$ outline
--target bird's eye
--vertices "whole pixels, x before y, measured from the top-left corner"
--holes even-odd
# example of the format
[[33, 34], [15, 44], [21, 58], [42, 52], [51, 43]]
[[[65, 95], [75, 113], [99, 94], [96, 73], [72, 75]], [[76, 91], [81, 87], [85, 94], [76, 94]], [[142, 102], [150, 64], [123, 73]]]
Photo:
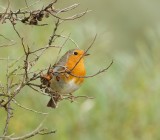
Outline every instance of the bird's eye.
[[78, 55], [78, 52], [74, 52], [74, 55]]

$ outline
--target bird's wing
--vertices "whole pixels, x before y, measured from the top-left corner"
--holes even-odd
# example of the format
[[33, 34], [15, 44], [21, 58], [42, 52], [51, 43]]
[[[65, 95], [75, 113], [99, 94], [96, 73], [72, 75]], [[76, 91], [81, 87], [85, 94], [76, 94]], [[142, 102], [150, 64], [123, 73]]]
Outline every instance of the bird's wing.
[[54, 64], [52, 68], [53, 68], [53, 72], [59, 72], [65, 70], [66, 67], [65, 67], [68, 60], [69, 55], [73, 52], [73, 50], [69, 50], [71, 51], [66, 52], [56, 64]]

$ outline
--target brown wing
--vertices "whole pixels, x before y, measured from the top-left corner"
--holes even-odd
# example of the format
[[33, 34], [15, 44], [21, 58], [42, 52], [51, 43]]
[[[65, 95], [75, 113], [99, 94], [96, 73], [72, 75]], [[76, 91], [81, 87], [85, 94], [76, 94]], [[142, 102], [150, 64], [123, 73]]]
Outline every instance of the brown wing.
[[58, 62], [52, 66], [52, 69], [51, 67], [47, 73], [43, 75], [42, 73], [41, 78], [41, 83], [44, 85], [50, 86], [50, 80], [52, 79], [53, 75], [57, 76], [58, 78], [59, 73], [58, 72], [65, 70], [66, 63], [68, 60], [69, 55], [73, 53], [74, 49], [72, 50], [70, 50], [64, 54]]
[[73, 54], [74, 50], [74, 49], [67, 51], [56, 64], [52, 65], [54, 66], [52, 67], [54, 72], [58, 71], [56, 72], [64, 70], [64, 66], [65, 67], [68, 60], [68, 56], [69, 58], [70, 54]]

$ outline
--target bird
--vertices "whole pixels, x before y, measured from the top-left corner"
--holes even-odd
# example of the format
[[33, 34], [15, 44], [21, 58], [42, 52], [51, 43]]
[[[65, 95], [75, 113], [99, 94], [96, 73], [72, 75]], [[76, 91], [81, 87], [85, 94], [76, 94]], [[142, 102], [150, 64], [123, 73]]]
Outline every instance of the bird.
[[52, 66], [48, 71], [47, 74], [41, 76], [41, 82], [45, 85], [47, 80], [47, 86], [52, 90], [51, 94], [55, 95], [53, 97], [52, 95], [46, 107], [57, 108], [57, 106], [58, 100], [61, 95], [67, 95], [71, 94], [80, 88], [80, 87], [84, 81], [85, 75], [86, 75], [86, 71], [84, 61], [84, 57], [89, 55], [86, 51], [79, 49], [72, 49], [68, 51], [59, 59], [59, 61]]

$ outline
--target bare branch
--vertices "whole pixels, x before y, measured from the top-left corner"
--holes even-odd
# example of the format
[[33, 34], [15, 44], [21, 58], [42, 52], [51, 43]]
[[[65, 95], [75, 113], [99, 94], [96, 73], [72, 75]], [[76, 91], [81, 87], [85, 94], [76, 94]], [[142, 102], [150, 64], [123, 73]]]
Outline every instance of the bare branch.
[[92, 42], [86, 50], [85, 52], [80, 58], [71, 70], [69, 70], [69, 73], [71, 73], [80, 61], [83, 57], [84, 57], [85, 53], [86, 55], [89, 50], [93, 45], [96, 39], [97, 35], [98, 34], [96, 34]]
[[10, 40], [10, 39], [1, 34], [0, 35], [0, 36], [9, 41], [13, 42], [15, 40]]
[[60, 23], [60, 22], [59, 18], [55, 24], [55, 27], [51, 36], [49, 40], [48, 45], [49, 47], [51, 45], [55, 36], [57, 30]]
[[6, 9], [2, 16], [0, 18], [0, 22], [3, 23], [4, 23], [5, 19], [5, 17], [9, 8], [10, 4], [10, 0], [8, 0], [8, 4]]
[[18, 94], [25, 85], [24, 80], [23, 80], [14, 91], [12, 95], [8, 100], [9, 101], [5, 102], [6, 103], [2, 106], [6, 108], [7, 104]]
[[[24, 10], [33, 6], [40, 2], [42, 0], [37, 0], [39, 1], [36, 1], [30, 5], [27, 5], [27, 7], [19, 9], [22, 10]], [[27, 0], [25, 0], [25, 1], [26, 1]]]
[[23, 39], [20, 35], [16, 28], [15, 29], [15, 25], [11, 22], [14, 30], [17, 34], [21, 41], [23, 48], [23, 49], [26, 55], [26, 53], [27, 53], [25, 48]]
[[12, 42], [12, 43], [0, 45], [0, 47], [7, 47], [15, 45], [17, 43], [13, 40], [10, 40], [10, 39], [1, 34], [0, 35], [0, 36], [4, 38], [6, 40]]
[[9, 97], [11, 97], [9, 95], [0, 93], [0, 96]]
[[78, 45], [72, 38], [64, 36], [65, 35], [56, 35], [54, 36], [65, 38], [69, 39], [72, 43], [73, 41], [73, 43], [79, 50], [80, 48]]
[[85, 76], [78, 76], [73, 74], [69, 71], [67, 72], [68, 74], [78, 78], [88, 78], [93, 77], [107, 71], [111, 66], [113, 64], [113, 60], [112, 60], [108, 67], [104, 68], [105, 69], [100, 70], [94, 74], [93, 75]]
[[48, 46], [44, 47], [34, 50], [30, 52], [32, 54], [33, 52], [33, 54], [37, 52], [47, 50], [49, 48], [53, 48], [51, 47], [56, 48], [61, 48], [61, 46], [57, 46], [55, 45], [53, 46], [49, 45], [51, 46], [46, 45]]
[[35, 88], [31, 85], [28, 85], [30, 88], [37, 92], [43, 94], [41, 95], [49, 96], [49, 94], [43, 92]]
[[84, 12], [82, 12], [74, 15], [66, 18], [62, 18], [54, 14], [50, 11], [46, 11], [49, 13], [54, 17], [60, 20], [65, 21], [70, 20], [74, 20], [80, 18], [86, 14], [86, 13], [91, 12], [91, 10], [87, 10]]
[[38, 114], [47, 115], [49, 113], [46, 113], [34, 110], [30, 108], [26, 107], [25, 107], [17, 102], [15, 99], [12, 99], [13, 102], [18, 106], [24, 109]]
[[15, 43], [7, 44], [0, 45], [0, 48], [5, 47], [9, 47], [15, 45], [17, 43], [13, 42]]
[[[25, 0], [26, 6], [25, 8], [20, 9], [16, 11], [9, 10], [11, 11], [8, 12], [9, 5], [8, 7], [4, 13], [0, 13], [1, 17], [2, 20], [3, 18], [3, 23], [8, 19], [14, 24], [18, 23], [17, 22], [17, 21], [21, 21], [21, 22], [26, 24], [29, 25], [44, 26], [48, 24], [39, 24], [40, 20], [41, 22], [43, 18], [48, 18], [50, 14], [51, 15], [56, 18], [63, 21], [72, 20], [78, 19], [79, 18], [83, 16], [87, 13], [91, 11], [90, 10], [86, 10], [85, 12], [78, 13], [72, 16], [65, 18], [64, 18], [57, 16], [59, 14], [65, 12], [67, 12], [76, 8], [80, 5], [78, 4], [74, 4], [65, 8], [59, 9], [54, 8], [53, 5], [58, 1], [56, 0], [48, 4], [48, 5], [44, 7], [40, 10], [39, 9], [37, 10], [30, 11], [30, 9], [29, 8], [39, 2], [40, 2], [40, 0], [30, 5], [28, 5], [26, 0]], [[26, 10], [27, 9], [29, 10]]]
[[62, 45], [62, 46], [59, 50], [55, 63], [56, 64], [59, 58], [60, 52], [61, 54], [62, 49], [68, 40], [70, 35], [69, 33], [68, 38], [66, 38], [66, 39]]
[[78, 96], [74, 96], [71, 94], [65, 94], [67, 95], [63, 95], [62, 99], [69, 100], [72, 102], [76, 101], [74, 100], [80, 98], [90, 99], [94, 99], [94, 97], [91, 97], [83, 95]]
[[[3, 135], [4, 136], [6, 136], [8, 131], [9, 122], [11, 117], [12, 117], [11, 106], [10, 101], [5, 107], [5, 108], [7, 112], [7, 116], [4, 130]], [[7, 80], [6, 87], [6, 94], [9, 95], [10, 95], [10, 91], [9, 78], [9, 63], [8, 65], [9, 61], [8, 63], [9, 59], [8, 57], [7, 62], [7, 68], [6, 72], [7, 70], [6, 76]], [[8, 95], [8, 101], [10, 97]]]
[[76, 3], [72, 5], [62, 9], [58, 10], [57, 11], [56, 15], [58, 15], [58, 14], [63, 12], [67, 12], [76, 8], [81, 4], [77, 3], [79, 4]]
[[3, 136], [6, 136], [8, 131], [9, 123], [10, 119], [12, 116], [11, 107], [9, 102], [6, 107], [7, 115], [5, 126], [3, 134]]
[[26, 8], [30, 10], [27, 0], [25, 0]]
[[64, 20], [74, 20], [80, 18], [86, 14], [86, 13], [91, 12], [91, 10], [87, 10], [84, 12], [79, 13], [67, 18], [63, 19]]
[[23, 140], [33, 137], [37, 135], [41, 135], [50, 134], [56, 133], [56, 130], [54, 130], [48, 131], [48, 129], [42, 128], [42, 122], [36, 129], [28, 134], [24, 135], [25, 136], [10, 138], [12, 137], [6, 137], [8, 136], [4, 137], [5, 136], [1, 137], [0, 138], [6, 138], [8, 140]]

